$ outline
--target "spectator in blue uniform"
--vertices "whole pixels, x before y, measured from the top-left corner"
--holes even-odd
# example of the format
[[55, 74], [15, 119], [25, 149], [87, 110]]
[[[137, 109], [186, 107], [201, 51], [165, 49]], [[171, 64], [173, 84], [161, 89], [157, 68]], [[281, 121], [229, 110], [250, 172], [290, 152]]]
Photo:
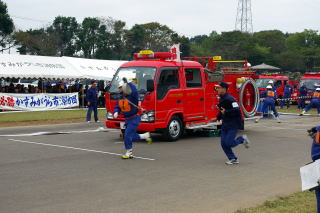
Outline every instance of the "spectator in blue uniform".
[[[278, 122], [279, 123], [281, 122], [279, 118], [279, 115], [276, 109], [275, 105], [276, 97], [276, 93], [273, 89], [271, 85], [269, 85], [265, 88], [268, 90], [262, 92], [261, 97], [263, 100], [263, 105], [262, 112], [264, 112], [267, 107], [268, 109], [268, 107], [273, 111], [274, 115]], [[258, 119], [255, 121], [257, 122], [260, 120]], [[264, 117], [268, 115], [264, 114]]]
[[292, 86], [290, 85], [289, 84], [287, 80], [285, 87], [284, 88], [284, 94], [283, 99], [287, 99], [286, 100], [282, 100], [280, 103], [280, 108], [282, 109], [285, 104], [287, 105], [287, 110], [290, 106], [290, 100], [289, 100], [291, 97], [293, 90]]
[[236, 138], [239, 129], [241, 129], [243, 124], [241, 123], [243, 122], [241, 113], [239, 105], [236, 101], [231, 95], [227, 93], [228, 88], [228, 84], [222, 81], [218, 87], [218, 92], [220, 96], [218, 107], [220, 111], [217, 117], [212, 121], [222, 120], [221, 135], [221, 144], [222, 148], [226, 155], [229, 160], [225, 163], [228, 165], [239, 164], [238, 157], [233, 153], [232, 149], [242, 143], [246, 148], [249, 148], [249, 141], [247, 136], [245, 135]]
[[142, 134], [137, 134], [136, 132], [138, 127], [140, 123], [140, 117], [138, 114], [139, 108], [138, 103], [139, 105], [139, 95], [136, 86], [131, 82], [128, 83], [125, 77], [119, 84], [119, 92], [120, 94], [114, 110], [114, 118], [117, 119], [120, 112], [125, 120], [125, 124], [124, 143], [126, 151], [124, 155], [122, 155], [122, 159], [133, 159], [133, 143], [144, 139], [149, 143], [153, 142], [152, 141], [151, 137], [149, 132]]
[[304, 115], [307, 112], [312, 108], [317, 108], [318, 115], [320, 115], [320, 87], [319, 87], [317, 88], [316, 89], [314, 93], [313, 92], [312, 98], [309, 105], [306, 107], [300, 115]]
[[89, 124], [91, 121], [91, 117], [92, 111], [94, 112], [94, 116], [95, 122], [99, 122], [98, 117], [97, 107], [98, 103], [98, 92], [97, 83], [96, 81], [92, 81], [91, 83], [91, 87], [88, 89], [86, 98], [88, 107], [87, 116], [86, 120]]
[[299, 99], [300, 97], [298, 104], [298, 109], [303, 109], [305, 108], [305, 104], [306, 100], [305, 97], [307, 96], [308, 90], [305, 84], [303, 83], [299, 90]]

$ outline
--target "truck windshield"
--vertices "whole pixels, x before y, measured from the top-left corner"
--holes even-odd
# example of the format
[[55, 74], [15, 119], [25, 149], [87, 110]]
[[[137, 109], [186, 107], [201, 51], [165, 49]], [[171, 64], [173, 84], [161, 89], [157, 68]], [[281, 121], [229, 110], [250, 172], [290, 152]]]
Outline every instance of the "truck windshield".
[[267, 86], [269, 81], [274, 79], [257, 79], [256, 82], [256, 86], [259, 88], [266, 88], [266, 86]]
[[303, 85], [301, 84], [305, 84], [305, 86], [306, 86], [308, 90], [313, 90], [317, 87], [315, 87], [316, 84], [320, 84], [320, 79], [304, 79], [300, 81], [299, 88]]
[[131, 81], [136, 82], [139, 93], [146, 93], [147, 89], [147, 80], [154, 80], [154, 77], [156, 72], [156, 68], [154, 67], [127, 67], [123, 68], [120, 68], [115, 75], [111, 83], [111, 86], [109, 92], [112, 93], [118, 93], [119, 82], [125, 77], [129, 82]]

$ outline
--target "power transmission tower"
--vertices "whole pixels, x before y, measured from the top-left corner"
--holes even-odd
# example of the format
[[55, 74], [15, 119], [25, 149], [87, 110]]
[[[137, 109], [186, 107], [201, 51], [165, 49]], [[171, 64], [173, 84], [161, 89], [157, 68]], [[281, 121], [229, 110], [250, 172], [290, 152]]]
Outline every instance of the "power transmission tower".
[[238, 0], [238, 4], [237, 13], [236, 19], [235, 30], [240, 30], [241, 32], [252, 33], [253, 33], [252, 17], [251, 4], [251, 0]]

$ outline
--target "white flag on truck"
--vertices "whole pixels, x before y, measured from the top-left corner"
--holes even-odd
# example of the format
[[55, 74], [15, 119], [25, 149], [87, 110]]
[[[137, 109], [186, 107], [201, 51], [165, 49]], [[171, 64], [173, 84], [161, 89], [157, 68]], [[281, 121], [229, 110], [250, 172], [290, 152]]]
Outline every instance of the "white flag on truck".
[[174, 60], [178, 61], [182, 60], [181, 59], [180, 53], [181, 55], [180, 48], [180, 44], [175, 44], [170, 48], [170, 52], [176, 55], [174, 59]]

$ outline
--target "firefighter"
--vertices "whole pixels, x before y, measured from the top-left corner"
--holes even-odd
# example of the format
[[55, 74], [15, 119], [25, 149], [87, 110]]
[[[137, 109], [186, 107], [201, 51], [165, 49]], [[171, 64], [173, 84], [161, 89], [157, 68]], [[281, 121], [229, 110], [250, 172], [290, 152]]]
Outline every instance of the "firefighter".
[[305, 107], [305, 96], [307, 96], [308, 90], [305, 84], [306, 83], [303, 83], [299, 90], [299, 98], [298, 109], [302, 109], [302, 111]]
[[245, 135], [236, 138], [238, 131], [242, 126], [242, 117], [240, 109], [238, 104], [234, 98], [227, 92], [229, 84], [222, 82], [218, 86], [218, 92], [220, 96], [218, 107], [220, 111], [217, 118], [213, 119], [214, 122], [218, 120], [222, 120], [221, 135], [221, 144], [222, 148], [226, 155], [228, 159], [226, 162], [227, 165], [239, 164], [239, 160], [233, 152], [232, 149], [242, 143], [248, 149], [250, 145], [250, 142], [247, 136]]
[[133, 159], [133, 142], [136, 142], [145, 139], [148, 143], [152, 142], [151, 136], [149, 132], [142, 134], [137, 134], [136, 132], [138, 127], [140, 123], [140, 117], [138, 114], [139, 108], [138, 104], [139, 98], [138, 92], [136, 86], [130, 81], [129, 84], [125, 78], [119, 83], [119, 93], [120, 93], [114, 112], [114, 118], [118, 118], [120, 112], [125, 119], [125, 124], [124, 143], [126, 151], [124, 155], [122, 155], [122, 159]]
[[289, 100], [291, 97], [291, 95], [293, 91], [293, 89], [291, 85], [290, 86], [287, 80], [285, 87], [284, 88], [284, 94], [283, 99], [288, 99], [286, 100], [281, 100], [280, 105], [281, 110], [285, 104], [286, 102], [287, 108], [288, 110], [290, 106], [290, 100]]
[[[311, 157], [313, 161], [319, 160], [320, 158], [320, 126], [316, 126], [318, 127], [313, 127], [312, 129], [308, 130], [308, 134], [313, 140], [311, 151]], [[317, 212], [320, 213], [320, 187], [318, 186], [315, 190], [316, 197], [317, 201]]]
[[88, 124], [89, 123], [91, 122], [91, 117], [92, 111], [94, 112], [94, 116], [95, 122], [99, 122], [98, 117], [98, 113], [97, 109], [98, 105], [98, 96], [99, 90], [97, 86], [97, 82], [96, 81], [92, 81], [91, 83], [91, 87], [89, 88], [87, 92], [87, 96], [86, 96], [88, 108], [86, 120]]
[[[264, 112], [266, 108], [270, 107], [270, 108], [274, 113], [275, 118], [277, 119], [278, 123], [282, 123], [281, 122], [279, 118], [279, 115], [276, 109], [275, 105], [276, 93], [273, 89], [271, 85], [269, 85], [265, 88], [268, 90], [262, 92], [261, 97], [262, 99], [263, 97], [263, 105], [262, 112]], [[263, 115], [266, 116], [266, 114]]]
[[312, 99], [307, 107], [305, 108], [304, 109], [300, 115], [301, 116], [305, 114], [307, 112], [312, 108], [314, 107], [317, 108], [318, 115], [320, 115], [320, 87], [317, 87], [315, 91], [312, 96]]

